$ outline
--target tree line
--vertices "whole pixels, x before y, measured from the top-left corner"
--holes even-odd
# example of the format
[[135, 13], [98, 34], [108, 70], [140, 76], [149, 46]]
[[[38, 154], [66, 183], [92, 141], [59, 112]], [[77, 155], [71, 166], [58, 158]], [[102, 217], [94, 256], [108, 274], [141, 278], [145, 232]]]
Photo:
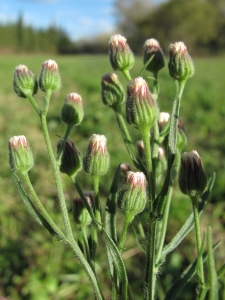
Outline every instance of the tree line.
[[[165, 50], [171, 42], [180, 41], [184, 41], [190, 51], [197, 54], [215, 54], [225, 52], [225, 0], [170, 0], [161, 2], [157, 4], [151, 0], [114, 0], [115, 15], [117, 23], [116, 31], [126, 36], [131, 47], [135, 53], [140, 53], [144, 41], [149, 38], [156, 38], [160, 43]], [[68, 54], [81, 53], [106, 53], [108, 50], [108, 40], [111, 33], [85, 38], [76, 42], [72, 41], [63, 29], [53, 25], [46, 29], [35, 29], [31, 26], [25, 26], [21, 14], [15, 23], [10, 23], [6, 25], [0, 25], [0, 35], [1, 39], [0, 52], [27, 52]]]

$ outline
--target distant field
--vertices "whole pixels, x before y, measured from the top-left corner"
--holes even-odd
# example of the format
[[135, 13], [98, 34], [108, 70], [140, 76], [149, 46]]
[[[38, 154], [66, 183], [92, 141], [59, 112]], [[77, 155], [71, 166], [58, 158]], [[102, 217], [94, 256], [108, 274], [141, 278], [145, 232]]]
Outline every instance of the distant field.
[[[52, 96], [48, 121], [52, 142], [56, 144], [58, 137], [64, 134], [65, 127], [60, 120], [59, 116], [61, 107], [66, 95], [71, 92], [77, 92], [83, 97], [85, 117], [81, 125], [73, 130], [72, 138], [79, 149], [83, 152], [92, 133], [104, 134], [108, 139], [108, 145], [111, 156], [111, 170], [102, 184], [103, 196], [107, 192], [111, 183], [110, 179], [113, 171], [119, 162], [130, 162], [126, 152], [118, 129], [113, 111], [103, 105], [101, 101], [100, 88], [100, 80], [102, 75], [112, 70], [107, 56], [38, 56], [20, 55], [18, 56], [0, 56], [0, 155], [1, 159], [0, 186], [1, 192], [0, 201], [1, 205], [0, 214], [0, 267], [0, 294], [8, 295], [17, 299], [17, 294], [25, 299], [75, 299], [66, 294], [55, 298], [50, 298], [51, 291], [58, 288], [58, 279], [54, 279], [54, 271], [63, 270], [63, 274], [70, 274], [74, 271], [81, 272], [78, 267], [63, 261], [63, 254], [64, 248], [52, 249], [51, 244], [56, 242], [34, 224], [25, 211], [15, 190], [8, 165], [8, 139], [15, 135], [25, 135], [30, 142], [35, 158], [35, 167], [31, 172], [31, 177], [37, 191], [49, 209], [55, 213], [55, 219], [59, 218], [55, 195], [54, 183], [49, 166], [38, 119], [27, 100], [17, 97], [14, 93], [12, 86], [13, 73], [16, 66], [23, 63], [38, 76], [42, 62], [50, 58], [55, 60], [58, 64], [62, 80], [62, 89]], [[196, 74], [187, 82], [181, 105], [181, 114], [188, 136], [188, 143], [185, 150], [190, 151], [194, 149], [198, 151], [209, 175], [214, 171], [218, 174], [213, 192], [212, 203], [208, 207], [207, 214], [203, 221], [204, 226], [212, 224], [215, 229], [215, 241], [223, 235], [225, 223], [225, 112], [225, 57], [219, 58], [194, 58]], [[160, 90], [159, 103], [160, 110], [171, 112], [173, 100], [175, 95], [175, 84], [169, 76], [166, 66], [159, 75]], [[179, 211], [178, 223], [185, 219], [187, 210], [191, 209], [189, 201], [176, 191], [177, 198], [181, 197], [182, 201], [173, 201], [171, 213], [174, 218]], [[91, 290], [79, 291], [76, 284], [72, 293], [76, 291], [77, 299], [90, 299]], [[75, 196], [74, 192], [68, 179], [64, 176], [64, 185], [68, 200]], [[142, 60], [139, 56], [135, 66], [131, 73], [132, 77], [136, 77], [142, 67]], [[82, 172], [80, 178], [85, 190], [91, 190], [90, 181]], [[82, 272], [81, 281], [76, 276], [72, 277], [73, 285], [78, 279], [78, 287], [82, 280], [87, 285], [86, 278]], [[35, 98], [41, 106], [43, 99], [43, 94], [39, 91]], [[41, 297], [34, 294], [41, 288], [47, 290]], [[173, 235], [179, 225], [172, 226], [168, 235]], [[139, 140], [138, 132], [131, 128], [134, 139]], [[71, 285], [69, 277], [61, 285], [66, 287]], [[145, 72], [144, 77], [148, 80], [151, 87], [150, 73]], [[65, 259], [72, 260], [72, 253], [67, 253]], [[51, 268], [43, 271], [49, 259]], [[119, 73], [122, 83], [126, 84], [125, 78]], [[194, 254], [189, 253], [190, 257]]]

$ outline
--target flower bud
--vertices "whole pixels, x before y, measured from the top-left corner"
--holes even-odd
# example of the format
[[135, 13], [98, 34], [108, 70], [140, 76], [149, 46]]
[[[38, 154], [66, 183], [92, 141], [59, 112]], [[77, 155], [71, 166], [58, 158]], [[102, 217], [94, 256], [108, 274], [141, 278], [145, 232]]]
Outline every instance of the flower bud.
[[194, 75], [194, 65], [192, 60], [188, 53], [187, 49], [184, 43], [182, 42], [174, 42], [176, 43], [170, 45], [169, 48], [169, 56], [170, 56], [168, 65], [169, 69], [170, 76], [174, 79], [180, 81], [186, 81], [186, 80]]
[[113, 69], [116, 70], [122, 71], [126, 71], [132, 68], [134, 64], [135, 59], [133, 53], [130, 48], [127, 42], [126, 38], [119, 34], [118, 34], [111, 36], [111, 37], [109, 41], [109, 55], [111, 64]]
[[148, 126], [152, 126], [155, 121], [158, 117], [159, 112], [157, 104], [149, 90], [146, 82], [141, 76], [129, 82], [127, 89], [126, 113], [126, 118], [128, 123], [138, 128]]
[[166, 112], [161, 112], [159, 115], [158, 124], [159, 124], [159, 128], [161, 131], [164, 126], [168, 121], [170, 117], [170, 114]]
[[15, 93], [20, 97], [25, 98], [27, 98], [28, 95], [32, 96], [37, 93], [38, 87], [38, 83], [35, 75], [30, 71], [28, 69], [25, 65], [21, 65], [17, 66], [14, 72], [14, 76], [13, 85]]
[[49, 91], [53, 92], [59, 90], [61, 86], [61, 80], [59, 72], [57, 63], [55, 61], [51, 60], [46, 60], [42, 65], [42, 67], [39, 78], [39, 85], [41, 90], [45, 92]]
[[207, 179], [206, 174], [202, 166], [200, 157], [197, 152], [197, 151], [194, 150], [190, 152], [184, 152], [181, 158], [181, 167], [179, 177], [179, 185], [181, 192], [191, 197], [200, 196], [204, 191], [207, 185]]
[[119, 208], [123, 210], [125, 214], [129, 214], [134, 216], [138, 214], [144, 210], [147, 200], [147, 193], [146, 186], [147, 184], [146, 179], [144, 173], [140, 172], [136, 172], [128, 171], [125, 176], [122, 183], [118, 196], [118, 204]]
[[153, 73], [157, 73], [159, 70], [163, 68], [165, 64], [164, 59], [163, 52], [158, 41], [156, 39], [152, 38], [147, 40], [146, 40], [143, 47], [144, 47], [144, 59], [143, 57], [144, 64], [146, 64], [148, 60], [149, 61], [152, 56], [154, 56], [152, 60], [150, 62], [146, 67], [146, 71], [147, 70]]
[[144, 157], [145, 153], [144, 143], [143, 140], [139, 140], [136, 142], [136, 146], [139, 157], [142, 158]]
[[[68, 138], [66, 142], [61, 160], [60, 171], [63, 173], [67, 174], [68, 176], [72, 176], [77, 174], [82, 168], [82, 159], [80, 153], [70, 138]], [[60, 150], [63, 142], [62, 139], [58, 141], [57, 146], [57, 152], [59, 153]]]
[[[86, 226], [90, 224], [92, 220], [92, 219], [81, 198], [78, 197], [74, 199], [72, 203], [72, 210], [73, 216], [75, 223], [82, 226]], [[88, 203], [91, 207], [94, 200], [94, 194], [91, 192], [86, 192], [85, 195]]]
[[29, 146], [29, 144], [25, 136], [21, 135], [23, 136], [15, 136], [10, 139], [8, 144], [9, 150], [9, 163], [11, 168], [13, 172], [24, 173], [28, 172], [33, 166], [34, 164], [32, 152]]
[[81, 96], [75, 93], [71, 93], [67, 95], [65, 101], [61, 110], [61, 118], [66, 124], [71, 125], [76, 125], [80, 124], [83, 119], [84, 114], [83, 109], [83, 105]]
[[131, 166], [130, 165], [126, 163], [122, 163], [120, 166], [121, 173], [124, 175], [129, 171], [131, 171]]
[[116, 107], [120, 105], [123, 102], [124, 98], [124, 91], [123, 87], [119, 81], [118, 77], [116, 74], [112, 73], [106, 73], [102, 78], [101, 84], [102, 88], [101, 92], [103, 104], [107, 105], [111, 107]]
[[107, 140], [105, 136], [103, 135], [93, 134], [90, 139], [90, 142], [83, 160], [83, 167], [85, 171], [86, 172], [93, 176], [101, 176], [105, 174], [108, 170], [110, 162], [109, 155], [106, 144]]

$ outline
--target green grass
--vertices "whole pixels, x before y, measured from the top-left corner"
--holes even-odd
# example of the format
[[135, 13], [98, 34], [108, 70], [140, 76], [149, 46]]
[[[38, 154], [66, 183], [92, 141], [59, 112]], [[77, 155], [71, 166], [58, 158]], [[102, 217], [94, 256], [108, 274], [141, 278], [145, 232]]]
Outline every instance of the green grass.
[[[1, 158], [0, 187], [1, 191], [0, 228], [0, 294], [17, 299], [33, 300], [44, 299], [76, 299], [93, 299], [92, 290], [80, 266], [70, 252], [52, 238], [28, 216], [15, 189], [8, 164], [8, 139], [15, 135], [25, 135], [30, 143], [33, 150], [35, 161], [35, 166], [30, 173], [35, 188], [41, 199], [56, 221], [62, 223], [59, 214], [59, 207], [56, 195], [53, 178], [48, 161], [38, 118], [26, 99], [19, 98], [14, 94], [12, 86], [13, 73], [16, 66], [20, 64], [25, 64], [38, 76], [43, 61], [50, 58], [57, 61], [62, 79], [62, 89], [52, 96], [48, 119], [48, 124], [53, 145], [57, 142], [58, 136], [64, 136], [65, 125], [60, 121], [60, 109], [67, 94], [71, 92], [78, 92], [83, 97], [85, 116], [83, 122], [80, 126], [73, 129], [71, 137], [80, 151], [84, 153], [90, 135], [94, 133], [106, 135], [111, 156], [111, 167], [109, 172], [101, 181], [101, 197], [103, 203], [111, 182], [112, 175], [118, 163], [123, 162], [131, 163], [124, 146], [117, 125], [113, 111], [103, 105], [101, 101], [100, 88], [100, 80], [102, 75], [112, 70], [107, 56], [19, 56], [4, 56], [0, 58], [0, 152]], [[209, 176], [215, 171], [217, 175], [211, 201], [202, 219], [203, 228], [212, 224], [214, 235], [214, 242], [223, 237], [225, 214], [225, 185], [225, 105], [224, 98], [225, 58], [194, 59], [196, 72], [193, 78], [188, 81], [183, 95], [181, 107], [181, 114], [188, 136], [188, 143], [184, 151], [197, 150], [201, 156], [207, 172]], [[190, 201], [177, 190], [172, 203], [168, 232], [168, 240], [175, 234], [192, 209]], [[159, 103], [160, 110], [171, 112], [175, 91], [175, 84], [168, 74], [168, 70], [165, 67], [159, 75], [160, 90]], [[178, 255], [170, 258], [171, 269], [175, 274], [182, 266], [183, 262], [187, 263], [195, 257], [193, 250], [193, 236], [183, 242]], [[98, 273], [106, 285], [105, 294], [109, 298], [108, 266], [105, 255], [99, 250], [100, 263]], [[66, 176], [62, 175], [67, 201], [70, 208], [70, 201], [77, 195]], [[125, 261], [130, 271], [130, 277], [134, 282], [134, 288], [139, 285], [138, 280], [142, 275], [142, 269], [132, 273], [133, 258], [129, 258]], [[78, 176], [85, 191], [91, 189], [91, 182], [88, 176], [82, 172]], [[132, 77], [137, 76], [142, 67], [142, 59], [137, 57], [137, 62], [131, 73]], [[35, 98], [40, 106], [43, 101], [43, 94], [39, 91]], [[131, 133], [134, 140], [140, 139], [136, 130], [131, 127]], [[224, 256], [221, 249], [217, 253], [219, 261]], [[144, 77], [148, 80], [151, 88], [152, 80], [148, 79], [149, 73], [145, 72]], [[143, 263], [142, 258], [138, 253], [136, 263]], [[173, 278], [172, 275], [164, 280], [169, 284]], [[125, 78], [119, 73], [122, 83], [126, 84]], [[76, 235], [76, 226], [74, 230]]]

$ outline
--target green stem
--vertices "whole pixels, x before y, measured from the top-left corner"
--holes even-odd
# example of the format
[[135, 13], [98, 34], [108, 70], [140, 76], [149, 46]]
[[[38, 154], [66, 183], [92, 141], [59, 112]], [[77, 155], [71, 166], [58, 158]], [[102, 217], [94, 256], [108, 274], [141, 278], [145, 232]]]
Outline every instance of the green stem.
[[33, 95], [28, 94], [30, 95], [27, 95], [27, 97], [30, 102], [38, 115], [40, 116], [40, 112], [41, 112], [39, 107], [38, 106], [36, 102], [32, 96]]
[[143, 140], [145, 152], [146, 162], [148, 173], [148, 183], [149, 189], [150, 207], [150, 211], [152, 211], [153, 202], [155, 197], [155, 188], [154, 179], [152, 162], [150, 144], [150, 130], [149, 126], [144, 127], [140, 128], [141, 135]]
[[162, 219], [161, 219], [159, 224], [162, 226], [160, 231], [157, 230], [157, 232], [160, 232], [160, 234], [158, 234], [157, 239], [159, 243], [158, 243], [156, 259], [156, 263], [157, 265], [160, 260], [164, 244], [166, 232], [168, 219], [170, 206], [173, 191], [173, 187], [171, 186], [170, 185], [169, 190], [167, 196], [167, 197], [164, 214]]
[[58, 152], [57, 157], [57, 162], [59, 166], [60, 166], [63, 153], [65, 146], [65, 144], [73, 127], [73, 125], [69, 124], [67, 126], [66, 132], [62, 140], [62, 143]]
[[203, 262], [201, 252], [201, 239], [200, 226], [198, 210], [198, 203], [199, 197], [197, 196], [193, 196], [195, 197], [191, 197], [192, 202], [193, 210], [195, 225], [196, 241], [198, 254], [197, 263], [197, 270], [196, 270], [199, 288], [200, 288], [200, 293], [201, 295], [201, 291], [204, 290], [205, 286], [204, 273], [203, 266]]
[[155, 257], [155, 252], [156, 232], [156, 220], [149, 220], [149, 229], [147, 241], [147, 245], [146, 264], [146, 270], [144, 288], [145, 289], [144, 294], [144, 299], [147, 300], [154, 300], [155, 298], [155, 290], [156, 278]]
[[122, 70], [122, 72], [128, 81], [128, 82], [132, 80], [132, 78], [131, 78], [129, 70]]
[[99, 198], [99, 181], [100, 177], [98, 176], [93, 176], [93, 185], [95, 200], [95, 212], [96, 218], [99, 223], [101, 223], [101, 210]]
[[120, 240], [118, 246], [119, 251], [122, 252], [123, 250], [124, 245], [126, 238], [128, 229], [134, 217], [134, 215], [132, 214], [126, 214], [125, 221], [123, 229]]
[[47, 212], [42, 204], [39, 199], [30, 181], [30, 179], [28, 175], [28, 173], [21, 173], [21, 175], [32, 197], [33, 201], [43, 216], [51, 226], [54, 230], [54, 231], [58, 233], [60, 237], [64, 237], [65, 238], [64, 234], [62, 233], [58, 227], [54, 222]]

